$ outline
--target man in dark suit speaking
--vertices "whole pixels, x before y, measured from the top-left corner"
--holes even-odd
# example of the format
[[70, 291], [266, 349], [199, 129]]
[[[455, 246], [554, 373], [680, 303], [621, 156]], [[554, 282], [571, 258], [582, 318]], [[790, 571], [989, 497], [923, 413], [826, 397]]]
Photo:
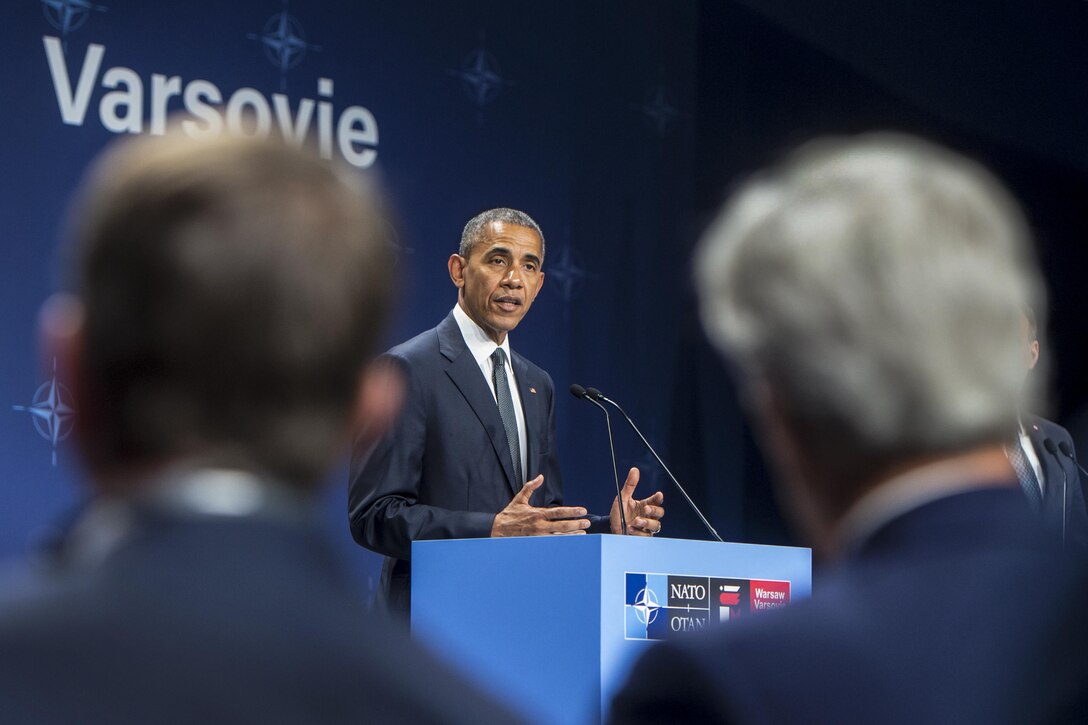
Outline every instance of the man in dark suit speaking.
[[1014, 202], [991, 175], [972, 162], [917, 139], [881, 134], [812, 144], [746, 185], [728, 204], [704, 241], [695, 263], [706, 333], [733, 362], [786, 505], [826, 566], [814, 583], [812, 599], [735, 621], [696, 639], [648, 651], [615, 701], [612, 717], [618, 723], [1007, 723], [1084, 722], [1088, 664], [1084, 569], [1064, 553], [1030, 510], [1003, 448], [1017, 420], [1024, 374], [1024, 350], [1018, 331], [1020, 309], [1043, 298], [1043, 287], [1024, 222]]
[[93, 499], [49, 562], [0, 585], [0, 717], [4, 723], [331, 723], [386, 722], [478, 723], [512, 719], [372, 612], [319, 529], [315, 494], [349, 438], [356, 414], [369, 408], [362, 383], [391, 289], [381, 221], [361, 180], [312, 154], [273, 141], [227, 139], [196, 141], [172, 134], [128, 140], [106, 156], [88, 179], [76, 215], [74, 290], [47, 303], [41, 318], [62, 379], [74, 395], [77, 441], [91, 481]]
[[[1016, 432], [1006, 443], [1005, 449], [1032, 510], [1036, 511], [1055, 535], [1068, 545], [1088, 548], [1088, 510], [1077, 465], [1071, 436], [1065, 428], [1052, 421], [1036, 415], [1021, 413]], [[1041, 350], [1035, 313], [1031, 308], [1025, 308], [1021, 316], [1019, 328], [1026, 355], [1027, 371], [1035, 370], [1040, 360]]]
[[[431, 539], [620, 532], [619, 500], [614, 501], [609, 518], [588, 517], [585, 508], [564, 505], [555, 439], [554, 387], [547, 373], [510, 349], [509, 336], [530, 308], [543, 283], [544, 237], [538, 225], [526, 213], [499, 207], [482, 213], [467, 222], [458, 252], [448, 259], [449, 275], [458, 292], [455, 308], [438, 326], [390, 350], [385, 357], [401, 374], [405, 385], [404, 409], [388, 435], [374, 446], [366, 439], [356, 446], [352, 462], [349, 497], [350, 528], [357, 542], [385, 556], [381, 586], [385, 606], [396, 612], [409, 612], [411, 541]], [[647, 536], [660, 532], [663, 495], [659, 492], [639, 501], [632, 497], [640, 474], [632, 467], [621, 492], [629, 534]]]

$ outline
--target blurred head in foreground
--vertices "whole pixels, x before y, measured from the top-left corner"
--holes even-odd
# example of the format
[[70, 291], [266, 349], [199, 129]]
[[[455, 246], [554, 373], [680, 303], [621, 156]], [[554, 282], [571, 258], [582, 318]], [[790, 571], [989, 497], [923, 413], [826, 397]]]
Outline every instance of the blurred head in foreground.
[[118, 493], [155, 467], [184, 460], [198, 465], [249, 470], [305, 488], [318, 480], [343, 449], [360, 394], [363, 371], [385, 314], [390, 275], [382, 224], [360, 179], [309, 152], [274, 141], [230, 138], [196, 141], [179, 134], [122, 140], [101, 157], [85, 181], [72, 215], [72, 294], [53, 297], [42, 310], [45, 335], [76, 398], [78, 445], [94, 479], [103, 490]]
[[1042, 324], [1042, 283], [1031, 253], [1026, 226], [1013, 199], [987, 171], [965, 158], [912, 137], [876, 133], [856, 138], [818, 141], [801, 148], [781, 166], [753, 179], [729, 202], [704, 239], [695, 264], [703, 317], [709, 336], [735, 366], [793, 514], [818, 547], [834, 548], [837, 524], [859, 499], [888, 479], [925, 463], [966, 455], [999, 473], [1006, 465], [999, 445], [1013, 434], [1024, 378], [1024, 347], [1020, 333], [1022, 310], [1035, 308]]

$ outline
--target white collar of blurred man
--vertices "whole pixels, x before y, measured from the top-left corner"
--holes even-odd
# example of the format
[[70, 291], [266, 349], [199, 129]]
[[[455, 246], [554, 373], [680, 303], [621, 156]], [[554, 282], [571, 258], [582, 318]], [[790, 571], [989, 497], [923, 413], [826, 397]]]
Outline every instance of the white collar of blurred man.
[[753, 403], [753, 412], [763, 433], [763, 445], [783, 490], [787, 510], [810, 540], [818, 557], [824, 560], [840, 558], [858, 549], [871, 534], [900, 515], [944, 497], [985, 487], [1017, 488], [1018, 482], [1001, 442], [994, 442], [945, 454], [906, 456], [857, 480], [853, 488], [860, 493], [855, 499], [844, 501], [821, 494], [839, 488], [836, 482], [844, 476], [842, 469], [826, 467], [823, 456], [813, 457], [810, 447], [800, 434], [793, 433], [787, 419], [767, 400]]
[[904, 473], [892, 476], [873, 486], [850, 507], [837, 523], [830, 535], [830, 548], [840, 557], [860, 548], [868, 538], [885, 524], [921, 506], [944, 497], [977, 489], [980, 481], [999, 485], [1009, 477], [1010, 466], [1003, 450], [996, 451], [991, 445], [964, 453], [906, 466]]
[[125, 496], [100, 496], [91, 501], [59, 543], [54, 555], [66, 566], [82, 569], [94, 568], [105, 561], [137, 531], [142, 516], [149, 514], [193, 522], [250, 519], [290, 524], [307, 525], [314, 523], [317, 512], [314, 498], [296, 487], [245, 471], [201, 466], [197, 460], [160, 469], [154, 475], [141, 477], [139, 486], [131, 486]]
[[[1014, 200], [987, 171], [969, 160], [921, 140], [896, 134], [870, 134], [854, 138], [820, 140], [802, 147], [778, 167], [758, 175], [730, 200], [703, 240], [695, 264], [706, 331], [734, 366], [779, 487], [779, 498], [821, 558], [841, 557], [874, 527], [925, 502], [966, 490], [1018, 485], [1002, 446], [1015, 428], [1020, 403], [1040, 376], [1025, 377], [1024, 343], [1017, 332], [1022, 310], [1040, 307], [1043, 288], [1024, 221]], [[1032, 362], [1038, 360], [1037, 342], [1029, 346]]]

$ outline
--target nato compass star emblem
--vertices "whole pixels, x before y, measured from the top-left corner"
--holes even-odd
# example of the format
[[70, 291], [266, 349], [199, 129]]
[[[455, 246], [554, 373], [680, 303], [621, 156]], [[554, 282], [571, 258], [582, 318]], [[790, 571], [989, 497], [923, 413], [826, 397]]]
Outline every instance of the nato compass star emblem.
[[589, 273], [578, 264], [572, 248], [568, 245], [555, 252], [555, 260], [549, 260], [547, 266], [544, 270], [550, 282], [559, 292], [565, 302], [569, 303], [577, 292], [583, 281], [590, 277]]
[[57, 446], [71, 434], [73, 428], [75, 413], [72, 396], [68, 388], [57, 380], [56, 369], [56, 361], [54, 358], [52, 378], [39, 386], [29, 405], [14, 405], [12, 410], [29, 412], [35, 428], [40, 435], [52, 444], [52, 465], [57, 466]]
[[62, 33], [62, 41], [66, 42], [67, 35], [81, 27], [87, 20], [92, 11], [106, 12], [108, 8], [83, 0], [41, 0], [43, 12], [49, 23]]
[[465, 58], [459, 69], [447, 71], [452, 75], [460, 79], [467, 96], [481, 109], [495, 100], [504, 86], [513, 85], [512, 81], [507, 80], [502, 77], [499, 65], [494, 56], [484, 48], [482, 43], [483, 33], [481, 33], [481, 46], [468, 54]]
[[382, 222], [385, 232], [383, 236], [383, 242], [390, 254], [394, 268], [398, 267], [405, 256], [413, 255], [415, 250], [403, 243], [394, 224], [387, 218], [383, 218]]
[[636, 616], [641, 623], [647, 625], [653, 623], [658, 615], [660, 608], [659, 602], [653, 591], [647, 587], [640, 590], [636, 596], [635, 602], [633, 606]]
[[640, 109], [643, 114], [655, 128], [659, 136], [664, 137], [671, 122], [679, 114], [679, 110], [668, 101], [668, 93], [664, 86], [659, 85], [650, 93]]
[[298, 20], [287, 12], [285, 0], [283, 10], [269, 18], [260, 34], [248, 34], [247, 38], [259, 41], [264, 50], [267, 59], [281, 71], [281, 91], [286, 89], [286, 72], [299, 65], [309, 50], [320, 51], [322, 47], [307, 42], [304, 30]]

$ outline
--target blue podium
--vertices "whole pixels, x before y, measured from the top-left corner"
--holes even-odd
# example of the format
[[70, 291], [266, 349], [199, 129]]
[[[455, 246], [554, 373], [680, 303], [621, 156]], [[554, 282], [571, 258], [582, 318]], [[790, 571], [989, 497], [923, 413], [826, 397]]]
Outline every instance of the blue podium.
[[412, 548], [412, 635], [456, 665], [488, 691], [534, 722], [581, 723], [599, 721], [633, 660], [659, 640], [694, 636], [729, 619], [758, 615], [759, 610], [780, 607], [811, 594], [811, 550], [802, 548], [604, 535], [417, 541]]

